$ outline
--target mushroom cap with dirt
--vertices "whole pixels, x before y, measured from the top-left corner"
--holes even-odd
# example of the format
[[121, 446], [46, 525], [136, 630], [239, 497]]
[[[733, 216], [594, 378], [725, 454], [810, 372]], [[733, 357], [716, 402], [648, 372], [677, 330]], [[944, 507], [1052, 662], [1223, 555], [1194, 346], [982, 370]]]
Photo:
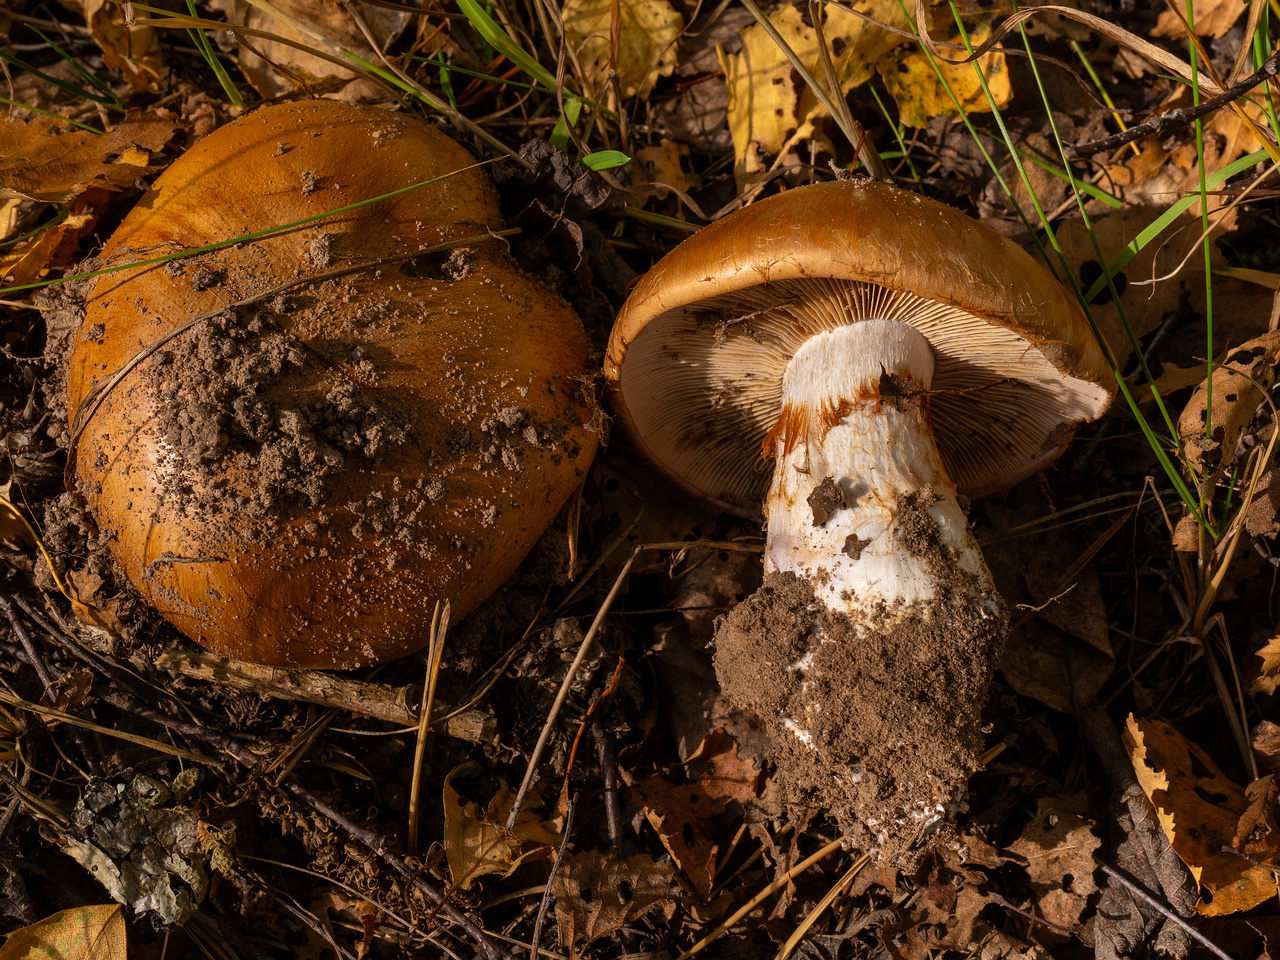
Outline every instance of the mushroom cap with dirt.
[[793, 189], [724, 218], [687, 239], [640, 280], [615, 322], [604, 369], [622, 430], [651, 461], [689, 490], [741, 516], [765, 513], [765, 584], [723, 623], [716, 637], [716, 670], [726, 697], [759, 716], [771, 733], [784, 786], [796, 796], [817, 794], [852, 840], [900, 862], [955, 809], [981, 750], [980, 712], [1009, 621], [957, 497], [997, 492], [1046, 467], [1061, 453], [1078, 423], [1100, 417], [1114, 396], [1114, 377], [1076, 300], [1018, 245], [949, 207], [876, 181], [842, 181]]
[[313, 222], [188, 258], [110, 273], [95, 281], [69, 362], [67, 395], [78, 484], [124, 572], [145, 599], [190, 637], [225, 655], [283, 667], [350, 667], [392, 659], [425, 646], [435, 601], [450, 599], [455, 619], [477, 606], [512, 573], [580, 482], [596, 448], [586, 338], [579, 319], [562, 300], [518, 269], [491, 229], [502, 224], [494, 189], [463, 146], [418, 121], [373, 108], [322, 100], [265, 107], [208, 135], [168, 168], [113, 235], [98, 259], [107, 267], [183, 252], [339, 210]]

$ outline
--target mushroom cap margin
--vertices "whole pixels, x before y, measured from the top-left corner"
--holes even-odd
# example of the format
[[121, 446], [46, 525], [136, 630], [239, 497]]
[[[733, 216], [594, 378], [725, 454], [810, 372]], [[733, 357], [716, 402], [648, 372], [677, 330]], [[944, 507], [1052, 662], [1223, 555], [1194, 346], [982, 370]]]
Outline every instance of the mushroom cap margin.
[[1047, 270], [1016, 243], [949, 206], [881, 182], [864, 179], [808, 185], [765, 199], [711, 224], [677, 246], [639, 280], [617, 318], [607, 347], [604, 370], [614, 410], [625, 432], [648, 458], [690, 491], [736, 514], [754, 516], [759, 508], [705, 489], [672, 469], [636, 423], [626, 399], [622, 368], [628, 349], [651, 321], [672, 310], [761, 285], [820, 278], [868, 282], [890, 291], [923, 297], [965, 312], [1024, 339], [1066, 380], [1094, 385], [1091, 416], [1064, 419], [1058, 441], [1036, 457], [978, 483], [961, 484], [962, 493], [984, 495], [1002, 490], [1050, 465], [1064, 449], [1076, 422], [1101, 416], [1115, 394], [1115, 379], [1078, 303]]

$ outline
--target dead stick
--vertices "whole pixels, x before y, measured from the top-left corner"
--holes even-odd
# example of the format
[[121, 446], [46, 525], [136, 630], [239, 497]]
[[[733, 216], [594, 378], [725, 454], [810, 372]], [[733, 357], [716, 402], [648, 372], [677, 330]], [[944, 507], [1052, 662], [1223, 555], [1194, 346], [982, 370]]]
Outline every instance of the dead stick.
[[[410, 686], [394, 686], [347, 679], [323, 671], [309, 670], [284, 670], [216, 656], [205, 652], [178, 649], [162, 652], [153, 663], [161, 669], [195, 679], [220, 683], [273, 698], [311, 703], [372, 717], [404, 726], [417, 725], [419, 715], [412, 703], [417, 694]], [[485, 742], [493, 737], [497, 724], [491, 715], [476, 709], [463, 710], [452, 717], [453, 707], [437, 699], [433, 705], [432, 716], [438, 718], [432, 726], [447, 735], [475, 743]]]
[[1241, 97], [1251, 89], [1275, 77], [1280, 71], [1280, 51], [1267, 59], [1257, 72], [1217, 95], [1194, 106], [1168, 112], [1113, 136], [1076, 145], [1066, 145], [1066, 150], [1070, 158], [1087, 157], [1100, 152], [1112, 150], [1148, 136], [1191, 123], [1203, 116]]
[[1225, 960], [1235, 960], [1231, 956], [1215, 944], [1191, 924], [1180, 916], [1169, 906], [1157, 898], [1144, 888], [1104, 861], [1095, 858], [1095, 862], [1101, 870], [1131, 893], [1160, 913], [1168, 920], [1181, 928], [1213, 954]]

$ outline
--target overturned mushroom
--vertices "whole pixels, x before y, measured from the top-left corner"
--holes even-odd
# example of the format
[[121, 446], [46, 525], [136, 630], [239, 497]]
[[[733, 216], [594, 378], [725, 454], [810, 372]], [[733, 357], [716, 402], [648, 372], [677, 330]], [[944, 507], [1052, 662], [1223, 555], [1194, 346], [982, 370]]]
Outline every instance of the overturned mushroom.
[[514, 570], [579, 482], [595, 448], [592, 402], [584, 393], [588, 347], [580, 322], [562, 300], [520, 272], [491, 231], [501, 220], [493, 189], [464, 148], [430, 127], [384, 111], [323, 100], [266, 107], [207, 136], [170, 167], [114, 234], [101, 256], [109, 266], [160, 257], [340, 210], [336, 215], [189, 259], [110, 273], [95, 282], [70, 364], [67, 392], [79, 484], [118, 561], [141, 594], [189, 636], [228, 656], [279, 666], [348, 667], [393, 658], [425, 645], [434, 601], [450, 598], [456, 618], [477, 606]]
[[[838, 182], [791, 190], [719, 221], [683, 243], [642, 278], [617, 319], [605, 362], [618, 418], [643, 453], [687, 488], [733, 512], [749, 517], [763, 504], [767, 530], [764, 586], [734, 611], [716, 635], [716, 669], [726, 696], [761, 717], [773, 739], [783, 780], [795, 797], [814, 792], [831, 809], [850, 838], [898, 860], [960, 800], [981, 748], [979, 713], [1009, 622], [956, 494], [980, 495], [1006, 488], [1053, 462], [1079, 422], [1099, 417], [1113, 397], [1113, 377], [1075, 300], [1012, 241], [942, 205], [876, 182]], [[772, 477], [759, 466], [760, 454], [775, 461]]]

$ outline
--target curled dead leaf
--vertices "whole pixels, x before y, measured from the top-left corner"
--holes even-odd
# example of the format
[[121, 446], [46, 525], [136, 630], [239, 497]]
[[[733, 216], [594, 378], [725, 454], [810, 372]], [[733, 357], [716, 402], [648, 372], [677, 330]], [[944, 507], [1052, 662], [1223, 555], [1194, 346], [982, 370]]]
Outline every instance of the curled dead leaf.
[[443, 807], [445, 826], [443, 842], [453, 884], [464, 891], [479, 877], [491, 874], [508, 876], [523, 863], [553, 855], [560, 839], [526, 807], [520, 813], [512, 830], [508, 832], [504, 827], [515, 796], [504, 781], [484, 812], [475, 802], [464, 801], [453, 785], [454, 778], [476, 767], [476, 763], [466, 763], [454, 769], [445, 777], [443, 785]]
[[1247, 910], [1278, 895], [1275, 866], [1280, 864], [1280, 839], [1275, 830], [1258, 831], [1259, 820], [1265, 813], [1265, 791], [1254, 787], [1254, 799], [1219, 770], [1207, 754], [1167, 724], [1135, 719], [1131, 714], [1123, 734], [1135, 775], [1156, 810], [1160, 825], [1171, 845], [1199, 885], [1200, 898], [1195, 909], [1204, 916], [1219, 916]]
[[1206, 378], [1191, 396], [1178, 421], [1178, 429], [1184, 452], [1184, 462], [1197, 478], [1215, 475], [1229, 465], [1234, 457], [1242, 434], [1275, 380], [1275, 369], [1280, 360], [1280, 331], [1269, 331], [1231, 350], [1222, 365], [1215, 369], [1211, 380]]

